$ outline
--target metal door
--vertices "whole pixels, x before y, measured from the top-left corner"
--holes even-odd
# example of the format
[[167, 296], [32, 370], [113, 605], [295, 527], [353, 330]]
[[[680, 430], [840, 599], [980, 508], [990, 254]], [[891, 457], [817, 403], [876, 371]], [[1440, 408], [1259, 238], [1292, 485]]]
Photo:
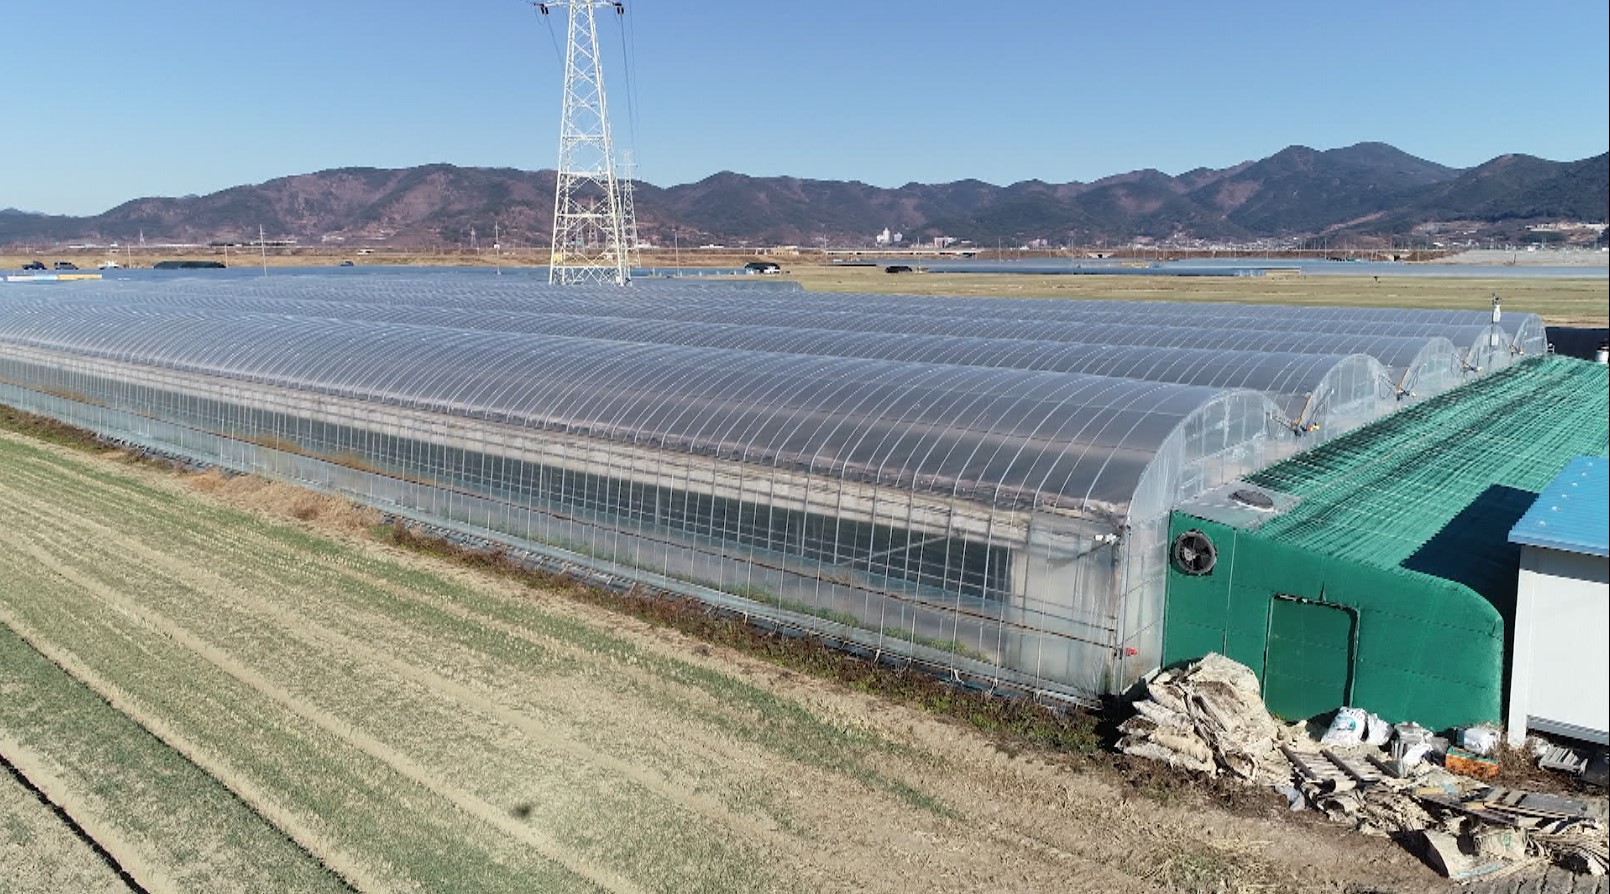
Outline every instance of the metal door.
[[1275, 594], [1270, 603], [1262, 685], [1266, 704], [1272, 713], [1289, 720], [1303, 719], [1347, 705], [1351, 702], [1352, 673], [1356, 650], [1356, 612], [1350, 607]]

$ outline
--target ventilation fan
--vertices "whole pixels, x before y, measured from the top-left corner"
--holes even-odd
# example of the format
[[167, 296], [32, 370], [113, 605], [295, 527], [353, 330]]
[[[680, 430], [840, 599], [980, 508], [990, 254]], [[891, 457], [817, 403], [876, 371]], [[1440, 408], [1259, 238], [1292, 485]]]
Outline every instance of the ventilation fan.
[[1180, 572], [1190, 575], [1206, 575], [1212, 571], [1216, 563], [1216, 547], [1205, 533], [1196, 529], [1190, 529], [1180, 534], [1175, 540], [1171, 549], [1172, 562]]

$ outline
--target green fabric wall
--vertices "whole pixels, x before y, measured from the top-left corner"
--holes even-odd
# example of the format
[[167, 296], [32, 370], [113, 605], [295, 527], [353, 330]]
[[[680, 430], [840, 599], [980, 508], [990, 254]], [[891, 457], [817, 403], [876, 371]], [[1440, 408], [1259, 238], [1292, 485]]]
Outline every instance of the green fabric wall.
[[[1208, 575], [1190, 576], [1170, 567], [1164, 646], [1164, 664], [1187, 662], [1216, 651], [1249, 666], [1259, 676], [1270, 711], [1289, 720], [1340, 707], [1340, 703], [1314, 707], [1351, 690], [1351, 705], [1372, 711], [1392, 722], [1413, 720], [1433, 729], [1500, 719], [1504, 681], [1504, 623], [1497, 609], [1472, 589], [1450, 580], [1401, 568], [1378, 568], [1176, 512], [1171, 521], [1171, 539], [1191, 527], [1206, 532], [1218, 549], [1218, 565]], [[1348, 656], [1346, 681], [1333, 679], [1337, 647]], [[1305, 610], [1297, 599], [1318, 604]], [[1299, 660], [1305, 648], [1312, 653], [1308, 661]]]

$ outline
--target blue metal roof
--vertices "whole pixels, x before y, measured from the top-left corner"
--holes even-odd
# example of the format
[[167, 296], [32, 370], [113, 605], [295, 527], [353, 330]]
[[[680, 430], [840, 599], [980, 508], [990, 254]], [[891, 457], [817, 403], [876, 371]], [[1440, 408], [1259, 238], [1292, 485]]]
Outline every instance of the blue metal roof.
[[1610, 557], [1610, 459], [1598, 456], [1579, 456], [1572, 459], [1542, 491], [1532, 506], [1510, 532], [1509, 542], [1605, 557]]

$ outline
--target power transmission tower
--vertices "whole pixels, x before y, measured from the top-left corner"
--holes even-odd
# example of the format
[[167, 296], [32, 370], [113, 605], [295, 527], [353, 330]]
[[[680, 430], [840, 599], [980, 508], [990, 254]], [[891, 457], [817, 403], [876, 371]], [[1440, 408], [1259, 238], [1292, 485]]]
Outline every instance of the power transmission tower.
[[628, 269], [641, 266], [639, 253], [640, 245], [635, 214], [634, 192], [635, 174], [635, 165], [629, 152], [623, 154], [620, 179], [623, 216], [623, 230], [628, 248]]
[[550, 7], [569, 7], [559, 153], [549, 282], [564, 284], [611, 283], [628, 284], [636, 223], [626, 191], [618, 178], [608, 119], [595, 13], [598, 8], [611, 8], [618, 14], [624, 14], [624, 3], [605, 0], [563, 0], [533, 4], [545, 15]]

